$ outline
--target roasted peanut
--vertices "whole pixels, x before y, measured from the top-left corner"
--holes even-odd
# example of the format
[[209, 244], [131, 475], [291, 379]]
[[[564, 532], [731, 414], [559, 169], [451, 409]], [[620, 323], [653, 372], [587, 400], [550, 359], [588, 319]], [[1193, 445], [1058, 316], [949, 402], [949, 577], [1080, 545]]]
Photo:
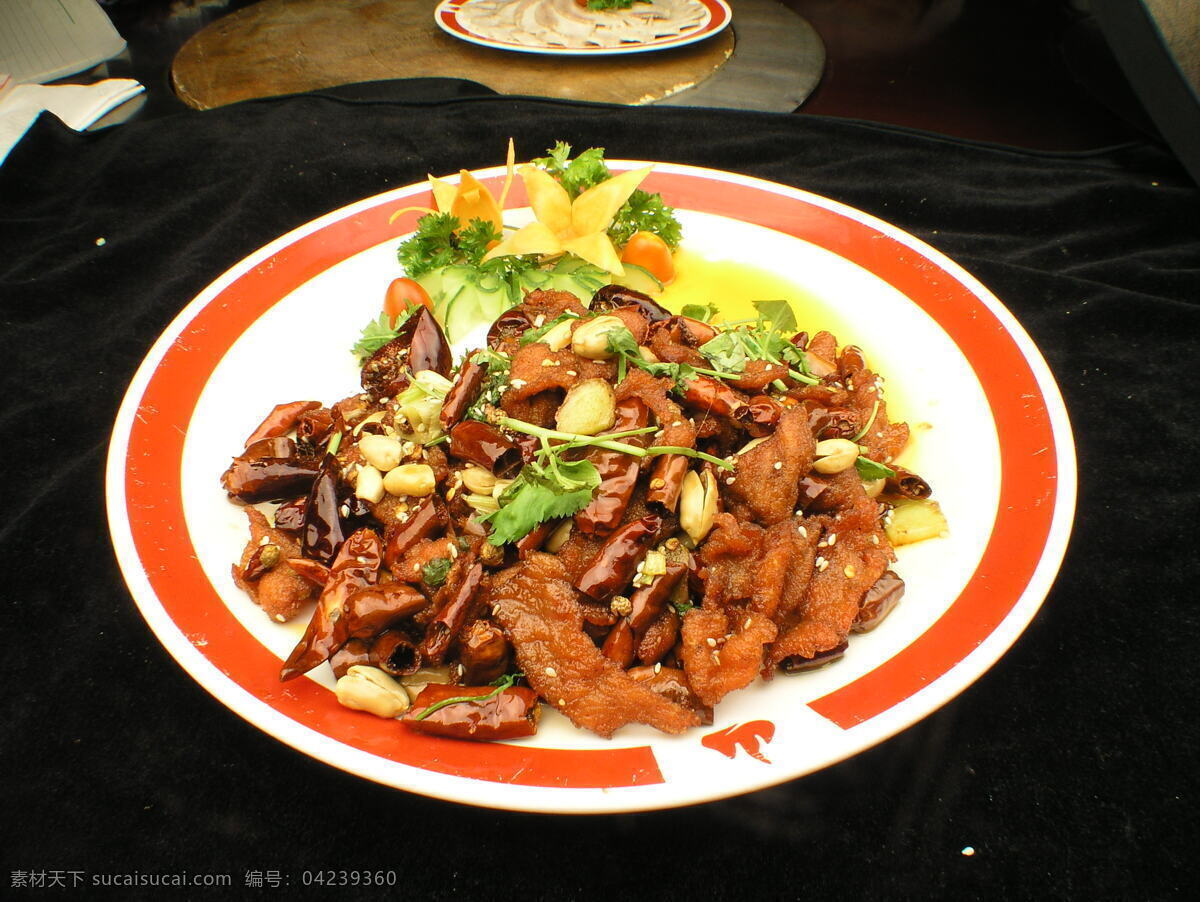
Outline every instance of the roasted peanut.
[[358, 442], [358, 448], [364, 459], [375, 468], [381, 472], [388, 472], [397, 466], [403, 458], [402, 444], [398, 439], [388, 436], [367, 433], [361, 436]]
[[816, 472], [826, 475], [839, 473], [852, 466], [859, 455], [859, 449], [856, 443], [847, 439], [836, 438], [821, 441], [816, 443], [815, 450], [816, 459], [812, 467]]
[[606, 360], [614, 356], [608, 345], [608, 333], [626, 328], [622, 320], [613, 316], [603, 315], [578, 324], [572, 335], [572, 350], [579, 356], [595, 360]]
[[690, 470], [684, 478], [679, 501], [679, 517], [680, 525], [692, 540], [697, 543], [703, 540], [712, 529], [717, 511], [718, 491], [715, 476], [706, 469], [701, 475]]
[[574, 519], [568, 518], [552, 532], [543, 545], [543, 550], [552, 553], [557, 553], [565, 545], [571, 534], [574, 524]]
[[490, 495], [497, 481], [496, 477], [489, 471], [482, 467], [472, 464], [461, 471], [460, 477], [464, 486], [469, 492], [484, 495]]
[[355, 484], [355, 492], [356, 496], [372, 503], [377, 503], [383, 498], [385, 491], [383, 476], [377, 468], [369, 464], [364, 466], [358, 471]]
[[400, 716], [410, 707], [411, 701], [405, 687], [379, 668], [366, 665], [353, 665], [336, 683], [335, 694], [339, 703], [348, 708], [367, 712], [383, 718], [392, 718]]
[[556, 414], [556, 426], [561, 431], [591, 436], [611, 428], [615, 421], [615, 395], [611, 384], [603, 379], [596, 378], [583, 380], [570, 388]]
[[432, 494], [436, 485], [435, 475], [432, 467], [426, 464], [404, 464], [391, 469], [383, 478], [383, 483], [387, 492], [393, 495], [402, 496], [422, 497]]
[[540, 338], [540, 342], [547, 345], [551, 351], [559, 351], [572, 344], [572, 332], [576, 322], [576, 319], [566, 319], [551, 328]]

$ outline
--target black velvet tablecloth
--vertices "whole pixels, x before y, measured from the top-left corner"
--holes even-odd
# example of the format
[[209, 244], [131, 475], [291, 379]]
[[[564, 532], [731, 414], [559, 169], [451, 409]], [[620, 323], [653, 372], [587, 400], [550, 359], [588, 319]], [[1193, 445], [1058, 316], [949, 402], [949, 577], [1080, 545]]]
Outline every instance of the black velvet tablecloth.
[[[681, 109], [633, 109], [481, 95], [469, 85], [416, 83], [377, 85], [365, 96], [302, 95], [147, 121], [81, 136], [44, 115], [0, 169], [0, 447], [4, 456], [1, 722], [4, 889], [17, 899], [72, 891], [17, 886], [30, 875], [182, 872], [232, 875], [234, 895], [298, 894], [301, 869], [397, 868], [408, 897], [573, 899], [641, 893], [650, 898], [1165, 898], [1194, 883], [1198, 817], [1196, 686], [1200, 678], [1195, 554], [1200, 313], [1200, 193], [1169, 154], [1146, 144], [1079, 154], [1035, 153], [842, 120]], [[887, 219], [948, 253], [1000, 297], [1040, 345], [1063, 391], [1077, 440], [1081, 498], [1063, 570], [1039, 615], [1007, 655], [959, 699], [887, 742], [827, 771], [756, 794], [671, 812], [576, 818], [488, 811], [426, 799], [372, 784], [303, 756], [242, 721], [193, 682], [156, 642], [125, 589], [108, 540], [102, 474], [112, 421], [131, 375], [161, 329], [215, 276], [274, 237], [340, 205], [453, 168], [495, 165], [509, 135], [537, 150], [560, 138], [619, 157], [666, 160], [745, 172], [820, 193]], [[247, 887], [247, 877], [274, 872], [290, 887]], [[214, 899], [219, 891], [192, 888], [180, 895]]]

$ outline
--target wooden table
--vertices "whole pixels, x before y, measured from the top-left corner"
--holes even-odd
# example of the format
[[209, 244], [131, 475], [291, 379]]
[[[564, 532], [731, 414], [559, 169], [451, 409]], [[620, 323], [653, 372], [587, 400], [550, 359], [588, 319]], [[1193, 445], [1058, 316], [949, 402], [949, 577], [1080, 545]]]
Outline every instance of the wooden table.
[[[471, 79], [504, 94], [521, 94], [624, 104], [671, 103], [789, 111], [802, 102], [818, 81], [825, 56], [819, 41], [805, 21], [775, 0], [733, 0], [734, 26], [698, 44], [656, 52], [598, 58], [543, 56], [490, 49], [464, 42], [441, 31], [433, 21], [434, 0], [263, 0], [211, 23], [182, 46], [172, 65], [172, 82], [177, 95], [192, 108], [207, 109], [247, 99], [314, 90], [349, 83], [420, 76], [443, 76]], [[753, 38], [743, 44], [743, 28]]]

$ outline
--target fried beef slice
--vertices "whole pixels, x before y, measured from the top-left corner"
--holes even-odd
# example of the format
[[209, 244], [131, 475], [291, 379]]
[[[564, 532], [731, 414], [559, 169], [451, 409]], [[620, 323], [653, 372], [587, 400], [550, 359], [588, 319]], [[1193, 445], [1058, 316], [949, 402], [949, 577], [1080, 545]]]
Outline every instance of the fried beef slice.
[[808, 414], [801, 406], [786, 411], [780, 419], [775, 432], [766, 440], [738, 456], [732, 486], [726, 477], [723, 492], [729, 500], [731, 510], [740, 520], [752, 520], [767, 526], [791, 518], [799, 497], [799, 481], [811, 470], [814, 454], [814, 441], [808, 425]]
[[706, 705], [715, 705], [730, 692], [743, 688], [756, 679], [764, 665], [764, 650], [777, 636], [777, 627], [768, 617], [754, 612], [737, 609], [693, 608], [683, 618], [681, 658], [688, 682], [696, 696]]
[[568, 717], [575, 725], [609, 738], [619, 728], [631, 722], [646, 724], [667, 733], [678, 734], [699, 723], [696, 713], [669, 701], [643, 684], [635, 682], [618, 664], [604, 657], [584, 631], [578, 596], [558, 558], [542, 553], [531, 554], [527, 559], [497, 574], [491, 581], [485, 598], [510, 640], [523, 673], [538, 694]]
[[813, 570], [801, 603], [793, 610], [781, 612], [779, 618], [780, 636], [771, 649], [769, 663], [773, 666], [790, 657], [810, 658], [836, 647], [845, 641], [858, 614], [865, 594], [886, 570], [895, 555], [878, 525], [876, 504], [866, 496], [857, 477], [838, 475], [832, 482], [833, 489], [849, 501], [837, 514], [806, 517], [802, 522], [810, 538], [819, 533], [820, 540], [816, 551], [824, 562]]

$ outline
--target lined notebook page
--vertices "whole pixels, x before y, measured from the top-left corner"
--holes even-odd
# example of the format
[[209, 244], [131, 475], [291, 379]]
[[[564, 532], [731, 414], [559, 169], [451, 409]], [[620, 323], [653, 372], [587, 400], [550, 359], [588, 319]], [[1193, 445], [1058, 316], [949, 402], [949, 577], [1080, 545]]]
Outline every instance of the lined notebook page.
[[0, 71], [10, 74], [15, 82], [42, 83], [85, 70], [120, 53], [126, 44], [95, 0], [0, 0]]

